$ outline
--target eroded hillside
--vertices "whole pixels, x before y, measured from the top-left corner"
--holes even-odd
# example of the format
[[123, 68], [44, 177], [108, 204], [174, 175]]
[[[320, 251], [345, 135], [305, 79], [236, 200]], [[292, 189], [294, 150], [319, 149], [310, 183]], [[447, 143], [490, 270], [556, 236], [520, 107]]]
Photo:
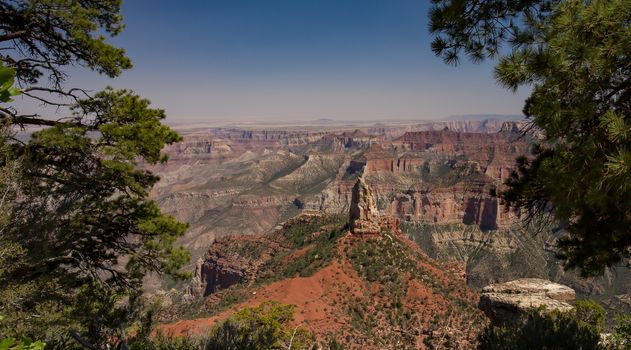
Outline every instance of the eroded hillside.
[[283, 227], [263, 237], [244, 236], [219, 239], [203, 260], [189, 293], [201, 293], [169, 315], [173, 319], [189, 319], [165, 323], [159, 330], [167, 334], [202, 333], [218, 321], [226, 318], [239, 309], [270, 300], [296, 305], [294, 324], [305, 326], [313, 332], [323, 344], [333, 340], [356, 349], [473, 348], [477, 334], [486, 321], [482, 313], [477, 309], [478, 295], [468, 288], [461, 273], [432, 259], [396, 230], [384, 229], [381, 233], [362, 237], [350, 232], [345, 218], [331, 215], [302, 215], [285, 223]]

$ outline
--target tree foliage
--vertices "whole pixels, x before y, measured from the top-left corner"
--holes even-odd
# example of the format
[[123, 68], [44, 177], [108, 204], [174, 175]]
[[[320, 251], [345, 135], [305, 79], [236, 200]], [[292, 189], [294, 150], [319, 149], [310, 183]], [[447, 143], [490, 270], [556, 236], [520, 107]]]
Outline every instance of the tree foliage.
[[10, 67], [5, 67], [1, 61], [0, 63], [0, 103], [4, 103], [12, 101], [11, 97], [19, 94], [20, 90], [14, 87], [15, 77], [15, 70]]
[[457, 63], [462, 52], [477, 61], [486, 57], [498, 58], [494, 76], [501, 84], [512, 90], [522, 86], [532, 87], [532, 92], [524, 107], [524, 113], [531, 121], [533, 129], [543, 134], [533, 156], [518, 159], [518, 169], [507, 182], [509, 188], [502, 194], [507, 204], [531, 215], [539, 215], [551, 210], [562, 223], [569, 234], [559, 242], [559, 256], [566, 260], [568, 268], [579, 267], [584, 275], [596, 274], [629, 256], [631, 215], [631, 84], [629, 77], [631, 70], [631, 0], [593, 0], [587, 1], [565, 0], [548, 1], [518, 0], [484, 0], [480, 1], [446, 0], [433, 0], [430, 29], [436, 36], [432, 46], [435, 53], [449, 63]]
[[[156, 204], [147, 196], [159, 178], [138, 166], [165, 162], [168, 158], [159, 152], [166, 145], [180, 140], [180, 136], [163, 124], [164, 111], [150, 107], [149, 101], [128, 90], [107, 89], [93, 94], [78, 87], [68, 87], [67, 67], [79, 66], [113, 78], [132, 66], [123, 49], [110, 45], [108, 39], [123, 30], [120, 0], [0, 0], [0, 152], [0, 206], [0, 313], [7, 316], [0, 324], [0, 336], [27, 336], [46, 340], [48, 347], [71, 348], [83, 343], [99, 349], [109, 344], [125, 342], [125, 329], [138, 318], [144, 301], [140, 294], [144, 277], [151, 273], [168, 274], [181, 278], [180, 267], [190, 258], [187, 251], [174, 244], [186, 229], [186, 225], [162, 214]], [[37, 112], [22, 113], [10, 100], [16, 93], [42, 107]], [[16, 129], [37, 127], [28, 142], [16, 136]]]
[[631, 319], [628, 315], [624, 315], [616, 318], [614, 327], [613, 332], [607, 335], [607, 337], [603, 343], [609, 349], [617, 350], [628, 349], [631, 345]]
[[0, 341], [0, 350], [44, 350], [46, 344], [38, 340], [34, 342], [28, 339], [17, 340], [13, 338], [6, 338], [1, 340]]
[[0, 33], [0, 43], [7, 43], [13, 52], [1, 58], [8, 66], [15, 67], [18, 79], [21, 83], [31, 85], [39, 83], [42, 78], [49, 79], [54, 87], [61, 88], [67, 77], [63, 71], [64, 67], [75, 63], [111, 77], [117, 77], [123, 70], [131, 68], [131, 60], [125, 56], [124, 49], [112, 46], [107, 41], [109, 36], [116, 36], [124, 28], [120, 12], [122, 0], [3, 0], [0, 4], [2, 15], [2, 33]]
[[174, 337], [159, 333], [152, 337], [136, 337], [130, 341], [130, 348], [134, 350], [169, 350], [173, 349], [198, 350], [239, 350], [243, 349], [254, 350], [260, 350], [287, 349], [291, 350], [310, 349], [316, 349], [317, 345], [311, 332], [301, 326], [293, 326], [289, 323], [294, 319], [294, 306], [273, 301], [268, 301], [257, 306], [244, 308], [234, 314], [226, 320], [216, 323], [208, 334], [199, 336], [190, 335]]
[[543, 309], [533, 310], [521, 316], [516, 322], [505, 325], [489, 325], [479, 337], [480, 342], [479, 349], [484, 350], [512, 350], [545, 349], [620, 350], [627, 349], [631, 341], [631, 323], [628, 318], [622, 318], [618, 320], [610, 333], [605, 333], [605, 310], [595, 302], [590, 300], [578, 300], [573, 311], [564, 312]]
[[293, 318], [294, 307], [276, 302], [265, 302], [256, 307], [242, 309], [226, 320], [213, 327], [204, 350], [230, 350], [249, 349], [253, 350], [292, 349], [309, 349], [313, 341], [313, 337], [309, 331], [301, 327], [290, 328], [289, 323]]
[[605, 350], [601, 345], [600, 333], [604, 326], [604, 310], [598, 304], [588, 301], [578, 302], [574, 311], [568, 312], [561, 312], [557, 310], [534, 310], [524, 315], [518, 320], [512, 324], [503, 326], [489, 325], [481, 335], [479, 349], [484, 350], [496, 350], [559, 349]]
[[[17, 173], [18, 165], [13, 157], [11, 148], [7, 142], [11, 134], [11, 125], [9, 121], [4, 121], [0, 123], [0, 233], [6, 227], [8, 220], [7, 214], [13, 197], [15, 184], [14, 179]], [[9, 67], [5, 67], [0, 61], [0, 103], [5, 103], [13, 101], [11, 97], [19, 94], [19, 90], [14, 87], [15, 74], [15, 70]], [[0, 252], [0, 263], [2, 259]], [[0, 276], [2, 270], [0, 268]]]

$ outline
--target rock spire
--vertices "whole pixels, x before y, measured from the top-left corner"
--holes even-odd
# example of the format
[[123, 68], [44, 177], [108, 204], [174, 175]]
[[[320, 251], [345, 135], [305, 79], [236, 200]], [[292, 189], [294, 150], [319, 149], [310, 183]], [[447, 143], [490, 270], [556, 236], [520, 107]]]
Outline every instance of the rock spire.
[[356, 235], [364, 235], [379, 234], [381, 233], [379, 213], [375, 201], [374, 197], [370, 188], [365, 182], [362, 177], [359, 177], [353, 188], [349, 217], [351, 232]]

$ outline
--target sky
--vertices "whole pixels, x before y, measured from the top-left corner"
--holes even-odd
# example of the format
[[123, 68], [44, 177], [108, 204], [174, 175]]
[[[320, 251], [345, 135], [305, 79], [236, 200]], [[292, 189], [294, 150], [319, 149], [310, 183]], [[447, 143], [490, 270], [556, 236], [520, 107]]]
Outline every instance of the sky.
[[166, 109], [169, 122], [242, 121], [284, 121], [326, 118], [338, 120], [389, 120], [432, 119], [465, 114], [520, 114], [527, 91], [509, 92], [498, 85], [492, 78], [492, 62], [477, 64], [466, 62], [456, 67], [447, 65], [431, 52], [427, 15], [429, 7], [427, 0], [150, 0], [125, 0], [123, 7], [126, 29], [111, 42], [126, 49], [135, 67], [112, 81], [92, 72], [71, 71], [72, 83], [96, 89], [109, 85], [121, 88], [130, 88], [152, 101], [152, 105]]

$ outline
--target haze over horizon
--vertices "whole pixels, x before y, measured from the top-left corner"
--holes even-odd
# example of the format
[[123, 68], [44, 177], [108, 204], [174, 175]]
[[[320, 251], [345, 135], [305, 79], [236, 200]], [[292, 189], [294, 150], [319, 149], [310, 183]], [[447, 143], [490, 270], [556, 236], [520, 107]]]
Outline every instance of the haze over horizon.
[[528, 90], [514, 94], [497, 85], [492, 77], [493, 63], [472, 64], [465, 60], [457, 67], [447, 66], [431, 52], [427, 20], [428, 2], [417, 0], [388, 1], [384, 0], [277, 0], [265, 3], [255, 0], [230, 0], [188, 1], [184, 4], [170, 1], [126, 0], [123, 6], [126, 29], [111, 42], [125, 48], [135, 67], [113, 80], [77, 69], [71, 72], [71, 84], [98, 89], [111, 85], [117, 88], [129, 88], [152, 101], [153, 106], [166, 109], [169, 123], [230, 121], [247, 122], [328, 119], [348, 121], [436, 119], [456, 115], [487, 114], [520, 114]]

